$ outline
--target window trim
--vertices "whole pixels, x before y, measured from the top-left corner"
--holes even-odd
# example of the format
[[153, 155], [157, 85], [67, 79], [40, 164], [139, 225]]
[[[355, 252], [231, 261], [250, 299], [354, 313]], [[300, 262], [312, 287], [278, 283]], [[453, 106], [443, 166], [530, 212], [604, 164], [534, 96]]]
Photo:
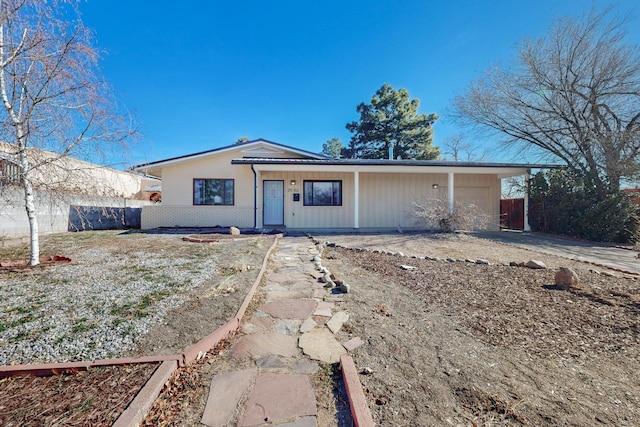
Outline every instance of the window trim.
[[[328, 179], [314, 179], [310, 180], [303, 180], [303, 206], [318, 207], [339, 207], [343, 206], [343, 181], [336, 179], [332, 180]], [[311, 190], [313, 196], [313, 183], [338, 183], [340, 196], [338, 204], [308, 204], [306, 194], [307, 183], [311, 183]]]
[[[192, 183], [192, 205], [195, 206], [235, 206], [235, 193], [236, 195], [235, 186], [235, 179], [231, 178], [193, 178]], [[222, 204], [206, 203], [196, 203], [196, 199], [195, 182], [198, 181], [232, 181], [233, 191], [231, 204], [221, 203]]]

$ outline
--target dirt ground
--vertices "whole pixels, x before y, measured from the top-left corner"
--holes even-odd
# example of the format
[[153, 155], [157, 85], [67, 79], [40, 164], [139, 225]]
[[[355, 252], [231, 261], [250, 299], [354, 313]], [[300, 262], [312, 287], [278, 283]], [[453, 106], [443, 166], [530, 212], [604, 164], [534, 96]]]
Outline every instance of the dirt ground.
[[[640, 380], [637, 375], [640, 364], [640, 282], [627, 278], [617, 278], [589, 272], [590, 266], [465, 236], [323, 236], [318, 238], [354, 247], [402, 252], [406, 255], [488, 259], [495, 265], [480, 265], [467, 262], [434, 261], [338, 248], [326, 248], [323, 265], [351, 285], [352, 291], [344, 306], [352, 314], [340, 340], [361, 336], [366, 343], [353, 354], [356, 364], [363, 372], [361, 378], [376, 424], [383, 426], [470, 425], [561, 425], [584, 426], [603, 425], [632, 426], [640, 419]], [[581, 283], [579, 288], [563, 291], [554, 286], [555, 267], [570, 266], [578, 271]], [[542, 260], [552, 268], [540, 270], [494, 264], [498, 262], [526, 261], [532, 258]], [[403, 270], [402, 265], [413, 266], [416, 270]]]
[[[339, 306], [350, 312], [350, 319], [339, 334], [339, 342], [359, 335], [366, 343], [353, 354], [377, 426], [469, 425], [564, 425], [587, 426], [600, 425], [633, 426], [640, 417], [640, 380], [637, 376], [640, 366], [640, 281], [590, 272], [591, 266], [462, 235], [391, 235], [321, 236], [317, 238], [371, 250], [365, 252], [327, 246], [322, 262], [339, 278], [351, 284], [351, 292]], [[138, 341], [136, 349], [122, 352], [131, 355], [176, 353], [231, 317], [254, 279], [271, 240], [200, 244], [174, 241], [146, 235], [126, 241], [127, 252], [144, 247], [145, 257], [165, 258], [170, 247], [197, 257], [200, 252], [215, 255], [217, 268], [208, 281], [190, 293], [186, 303], [170, 312]], [[198, 420], [211, 376], [219, 370], [217, 353], [228, 348], [230, 342], [225, 342], [203, 359], [174, 377], [145, 425], [189, 425], [186, 420]], [[563, 265], [576, 269], [581, 279], [581, 287], [564, 292], [553, 287], [555, 269]], [[74, 254], [63, 251], [67, 244], [72, 252], [93, 246], [91, 235], [82, 233], [80, 240], [53, 238], [47, 248], [54, 254]], [[90, 400], [89, 389], [114, 383], [116, 376], [86, 375], [81, 386], [66, 387], [71, 391], [82, 391], [85, 401]], [[18, 423], [19, 401], [6, 392], [0, 400], [3, 414], [18, 414], [4, 421]], [[326, 393], [336, 381], [335, 370], [325, 369], [315, 381], [318, 393]], [[533, 259], [544, 261], [549, 268], [541, 271], [495, 264]], [[64, 384], [65, 378], [52, 377], [27, 386], [44, 395], [57, 384]], [[415, 259], [411, 255], [462, 259], [487, 259], [492, 265]], [[49, 425], [75, 425], [55, 414], [43, 423]], [[405, 253], [405, 257], [372, 252], [373, 249]], [[97, 234], [102, 245], [109, 245], [104, 234]], [[403, 270], [401, 264], [417, 268], [413, 270]], [[38, 410], [46, 414], [49, 408], [38, 406]], [[9, 390], [6, 379], [0, 389]], [[124, 388], [137, 386], [132, 382], [124, 384]]]

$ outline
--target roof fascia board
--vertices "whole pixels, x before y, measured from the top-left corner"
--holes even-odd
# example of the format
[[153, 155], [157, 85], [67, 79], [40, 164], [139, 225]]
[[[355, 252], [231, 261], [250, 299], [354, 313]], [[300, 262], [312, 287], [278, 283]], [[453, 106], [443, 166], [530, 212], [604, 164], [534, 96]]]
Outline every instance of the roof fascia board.
[[265, 164], [255, 163], [253, 168], [257, 171], [266, 172], [278, 172], [282, 171], [301, 172], [335, 172], [347, 173], [358, 172], [381, 173], [448, 173], [450, 172], [464, 174], [496, 174], [505, 177], [524, 175], [528, 169], [527, 167], [495, 167], [489, 166], [479, 167], [465, 166], [461, 167], [441, 166], [412, 166], [390, 165], [322, 165], [298, 164]]

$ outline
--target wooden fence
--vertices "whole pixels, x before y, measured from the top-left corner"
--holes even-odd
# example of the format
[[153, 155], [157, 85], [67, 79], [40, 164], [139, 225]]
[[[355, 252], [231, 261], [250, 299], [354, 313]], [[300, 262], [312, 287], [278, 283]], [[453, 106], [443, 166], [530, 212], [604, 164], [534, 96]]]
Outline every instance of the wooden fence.
[[502, 199], [500, 202], [500, 210], [501, 228], [517, 230], [524, 230], [524, 198], [518, 198], [516, 199]]

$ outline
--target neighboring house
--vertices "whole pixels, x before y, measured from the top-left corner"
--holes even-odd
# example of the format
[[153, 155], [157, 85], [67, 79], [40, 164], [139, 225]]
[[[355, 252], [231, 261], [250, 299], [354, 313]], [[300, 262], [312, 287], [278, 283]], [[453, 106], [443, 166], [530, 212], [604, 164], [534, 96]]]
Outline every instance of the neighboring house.
[[529, 169], [547, 166], [542, 165], [466, 162], [399, 160], [335, 159], [261, 139], [135, 166], [131, 169], [162, 179], [162, 204], [144, 207], [142, 213], [142, 228], [173, 227], [198, 227], [233, 226], [258, 229], [281, 228], [305, 230], [320, 229], [407, 229], [426, 228], [416, 222], [412, 214], [414, 201], [437, 198], [475, 204], [494, 219], [492, 228], [499, 229], [501, 178], [528, 174]]
[[[38, 217], [39, 231], [42, 234], [61, 232], [74, 229], [107, 228], [112, 225], [135, 226], [139, 223], [140, 213], [139, 208], [143, 205], [152, 203], [160, 195], [160, 180], [142, 176], [136, 173], [120, 171], [68, 157], [62, 157], [54, 153], [31, 148], [27, 152], [30, 164], [39, 166], [31, 171], [30, 176], [35, 193], [35, 205]], [[21, 185], [15, 145], [0, 142], [0, 246], [27, 238], [31, 232], [24, 205], [24, 195]], [[119, 216], [122, 212], [130, 221], [126, 224], [121, 222]], [[128, 212], [137, 209], [135, 217]]]
[[[35, 191], [52, 192], [61, 194], [106, 197], [113, 197], [142, 200], [150, 200], [151, 195], [155, 192], [159, 192], [160, 180], [143, 176], [129, 172], [121, 171], [65, 156], [61, 156], [52, 152], [30, 148], [28, 154], [30, 165], [39, 165], [30, 173], [30, 178]], [[17, 165], [17, 157], [15, 145], [0, 142], [0, 185], [19, 184], [19, 169]]]

